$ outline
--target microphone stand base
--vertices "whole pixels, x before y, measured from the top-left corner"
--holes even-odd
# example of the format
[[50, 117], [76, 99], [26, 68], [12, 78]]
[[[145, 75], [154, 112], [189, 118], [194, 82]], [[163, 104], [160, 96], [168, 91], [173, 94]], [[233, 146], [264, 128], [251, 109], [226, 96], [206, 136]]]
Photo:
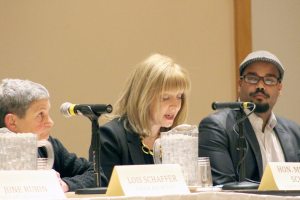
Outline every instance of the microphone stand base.
[[228, 183], [223, 185], [222, 190], [241, 190], [254, 189], [258, 189], [259, 185], [260, 184], [256, 183], [245, 181], [241, 181], [243, 182], [234, 182]]
[[107, 187], [99, 187], [95, 188], [89, 188], [77, 189], [75, 192], [75, 194], [105, 194], [107, 189]]

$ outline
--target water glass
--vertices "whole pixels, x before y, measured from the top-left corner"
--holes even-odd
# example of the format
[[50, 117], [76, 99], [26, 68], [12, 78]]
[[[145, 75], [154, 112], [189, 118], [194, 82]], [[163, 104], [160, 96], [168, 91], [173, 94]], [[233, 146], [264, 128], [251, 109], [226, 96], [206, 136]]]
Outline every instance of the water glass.
[[197, 163], [197, 174], [196, 172], [197, 180], [198, 184], [196, 184], [200, 187], [211, 187], [212, 185], [212, 177], [211, 170], [210, 161], [209, 157], [199, 157]]

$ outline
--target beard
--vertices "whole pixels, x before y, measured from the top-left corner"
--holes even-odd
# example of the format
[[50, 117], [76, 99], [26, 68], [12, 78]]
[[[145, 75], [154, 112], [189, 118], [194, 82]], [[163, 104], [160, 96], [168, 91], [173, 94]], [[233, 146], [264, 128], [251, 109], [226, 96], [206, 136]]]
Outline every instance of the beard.
[[256, 103], [256, 107], [254, 112], [257, 113], [264, 113], [268, 111], [270, 107], [268, 103], [260, 104], [261, 103]]
[[[252, 102], [256, 104], [256, 107], [254, 112], [257, 113], [263, 113], [267, 112], [270, 108], [270, 107], [269, 103], [264, 103], [256, 102]], [[266, 98], [270, 98], [270, 95], [268, 93], [267, 94], [263, 88], [257, 88], [255, 92], [251, 93], [250, 94], [251, 98], [252, 97], [259, 93], [263, 94]]]

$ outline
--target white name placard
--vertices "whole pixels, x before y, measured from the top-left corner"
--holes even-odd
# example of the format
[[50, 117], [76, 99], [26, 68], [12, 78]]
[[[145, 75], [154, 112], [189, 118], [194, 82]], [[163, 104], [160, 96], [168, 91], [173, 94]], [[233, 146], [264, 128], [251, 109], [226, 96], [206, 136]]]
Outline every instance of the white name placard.
[[0, 173], [0, 199], [60, 199], [64, 199], [66, 198], [58, 180], [55, 170], [2, 170]]
[[139, 165], [115, 166], [109, 183], [106, 195], [109, 196], [123, 196], [121, 195], [132, 196], [141, 195], [145, 196], [171, 194], [186, 194], [190, 193], [183, 176], [182, 171], [180, 166], [176, 164], [161, 164], [157, 165]]
[[267, 166], [265, 170], [259, 187], [258, 190], [300, 190], [300, 163], [290, 162], [270, 162]]

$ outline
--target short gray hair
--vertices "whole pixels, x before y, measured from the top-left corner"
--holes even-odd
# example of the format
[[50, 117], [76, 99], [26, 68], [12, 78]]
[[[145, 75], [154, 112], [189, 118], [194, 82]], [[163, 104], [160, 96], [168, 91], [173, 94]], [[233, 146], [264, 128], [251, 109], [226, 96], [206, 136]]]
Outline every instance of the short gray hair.
[[4, 121], [5, 115], [9, 113], [13, 113], [20, 117], [24, 117], [27, 110], [32, 102], [43, 99], [49, 99], [50, 97], [48, 90], [42, 85], [28, 80], [12, 79], [3, 79], [0, 86], [0, 127], [5, 127], [5, 123]]

